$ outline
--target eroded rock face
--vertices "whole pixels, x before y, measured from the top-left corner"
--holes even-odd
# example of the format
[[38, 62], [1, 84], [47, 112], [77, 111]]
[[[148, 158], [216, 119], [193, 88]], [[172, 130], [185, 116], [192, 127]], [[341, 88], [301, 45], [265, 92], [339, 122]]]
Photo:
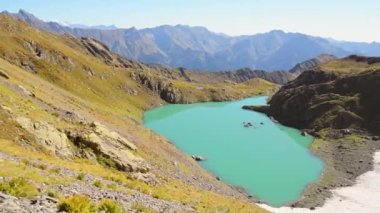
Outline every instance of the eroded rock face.
[[130, 142], [126, 139], [122, 137], [117, 133], [109, 130], [103, 125], [97, 122], [95, 122], [91, 124], [91, 126], [98, 135], [106, 137], [114, 141], [116, 141], [132, 150], [137, 150], [137, 148], [134, 144]]
[[72, 141], [78, 146], [83, 147], [87, 147], [94, 151], [97, 156], [102, 156], [106, 158], [115, 163], [118, 169], [129, 172], [138, 172], [145, 173], [149, 171], [149, 167], [145, 163], [143, 159], [136, 154], [137, 147], [131, 142], [117, 133], [109, 130], [108, 128], [97, 122], [95, 122], [90, 125], [90, 128], [84, 130], [78, 131], [73, 130], [67, 133]]
[[182, 97], [182, 93], [170, 83], [167, 82], [163, 80], [157, 79], [154, 77], [147, 74], [140, 73], [136, 76], [134, 76], [135, 80], [139, 82], [141, 84], [145, 86], [152, 91], [158, 93], [162, 99], [169, 103], [181, 103], [183, 98]]
[[102, 59], [106, 64], [115, 66], [116, 67], [130, 68], [133, 67], [132, 63], [128, 60], [121, 57], [113, 53], [112, 52], [106, 45], [99, 41], [91, 38], [82, 37], [81, 40], [82, 43], [89, 53], [90, 53], [94, 56]]
[[19, 117], [15, 119], [19, 125], [30, 133], [35, 136], [40, 145], [46, 149], [59, 156], [69, 158], [73, 157], [72, 148], [69, 140], [65, 133], [58, 130], [52, 125], [45, 122], [33, 122], [31, 119], [23, 117]]
[[[24, 47], [30, 50], [33, 54], [35, 59], [42, 60], [43, 60], [48, 63], [59, 66], [66, 71], [70, 71], [74, 70], [75, 66], [76, 66], [74, 62], [71, 59], [71, 58], [58, 51], [54, 50], [48, 50], [43, 47], [44, 46], [40, 44], [35, 41], [31, 40], [28, 40], [24, 41]], [[25, 61], [26, 65], [22, 66], [26, 67], [30, 66], [27, 64], [31, 63], [33, 64], [33, 59], [28, 59], [30, 60]], [[36, 72], [34, 65], [31, 67], [34, 72]]]
[[289, 83], [281, 88], [271, 99], [268, 106], [262, 107], [248, 107], [248, 108], [264, 112], [274, 117], [282, 123], [302, 129], [320, 129], [330, 127], [338, 129], [351, 128], [363, 128], [375, 133], [380, 133], [380, 99], [376, 91], [380, 91], [380, 70], [340, 76], [322, 71], [316, 71], [304, 72], [294, 81]]

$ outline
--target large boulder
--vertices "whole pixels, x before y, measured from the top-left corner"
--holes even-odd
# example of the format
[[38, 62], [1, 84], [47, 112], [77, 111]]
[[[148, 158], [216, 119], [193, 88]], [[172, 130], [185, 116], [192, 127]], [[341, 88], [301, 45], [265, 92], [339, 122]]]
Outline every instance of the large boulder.
[[108, 138], [114, 141], [116, 141], [122, 145], [132, 150], [136, 150], [137, 148], [133, 143], [122, 137], [117, 133], [109, 130], [103, 125], [97, 122], [93, 122], [91, 125], [91, 126], [97, 134]]
[[57, 129], [49, 123], [45, 122], [33, 122], [31, 119], [23, 117], [16, 118], [16, 122], [23, 128], [36, 137], [38, 143], [44, 148], [59, 156], [64, 157], [70, 158], [73, 156], [71, 147], [70, 142], [66, 134]]
[[93, 122], [90, 126], [91, 127], [80, 131], [73, 130], [67, 133], [76, 145], [82, 147], [87, 147], [94, 151], [96, 155], [104, 157], [114, 162], [119, 170], [130, 172], [138, 172], [145, 173], [149, 171], [149, 167], [145, 163], [143, 159], [136, 153], [137, 147], [131, 142], [114, 131], [110, 131], [107, 127], [97, 122]]

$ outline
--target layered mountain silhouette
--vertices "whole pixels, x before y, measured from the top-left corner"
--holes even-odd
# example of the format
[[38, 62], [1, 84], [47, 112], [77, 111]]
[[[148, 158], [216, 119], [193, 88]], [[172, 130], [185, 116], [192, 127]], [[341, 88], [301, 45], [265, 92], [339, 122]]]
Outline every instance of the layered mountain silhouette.
[[124, 29], [97, 29], [85, 27], [64, 26], [55, 22], [46, 22], [23, 10], [16, 13], [2, 12], [16, 17], [40, 29], [61, 34], [65, 33], [78, 37], [90, 37], [102, 41], [115, 52], [130, 59], [147, 63], [158, 64], [174, 67], [185, 67], [191, 69], [210, 71], [218, 71], [233, 70], [243, 68], [259, 69], [271, 71], [276, 70], [289, 70], [299, 63], [322, 54], [328, 54], [343, 57], [352, 54], [356, 54], [372, 56], [380, 55], [380, 43], [345, 42], [297, 33], [287, 33], [280, 30], [276, 30], [260, 34], [245, 36], [231, 36], [212, 32], [203, 27], [193, 27], [181, 25], [172, 26], [166, 25], [153, 28], [139, 29], [134, 28]]

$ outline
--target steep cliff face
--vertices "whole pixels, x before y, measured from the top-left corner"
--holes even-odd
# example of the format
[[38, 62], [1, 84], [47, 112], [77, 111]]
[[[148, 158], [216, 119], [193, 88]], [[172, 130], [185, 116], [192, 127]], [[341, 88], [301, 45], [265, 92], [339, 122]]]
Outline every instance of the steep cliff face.
[[180, 103], [183, 101], [182, 97], [182, 93], [176, 88], [174, 86], [170, 81], [166, 80], [163, 78], [158, 78], [146, 73], [140, 73], [136, 75], [134, 73], [133, 75], [135, 80], [157, 94], [164, 100], [169, 103]]
[[351, 128], [365, 129], [376, 133], [380, 133], [380, 100], [376, 91], [380, 90], [380, 69], [357, 73], [345, 74], [334, 73], [317, 70], [302, 73], [298, 78], [282, 87], [271, 99], [268, 106], [252, 108], [267, 113], [282, 123], [302, 129], [314, 129], [318, 130], [331, 127], [336, 129]]

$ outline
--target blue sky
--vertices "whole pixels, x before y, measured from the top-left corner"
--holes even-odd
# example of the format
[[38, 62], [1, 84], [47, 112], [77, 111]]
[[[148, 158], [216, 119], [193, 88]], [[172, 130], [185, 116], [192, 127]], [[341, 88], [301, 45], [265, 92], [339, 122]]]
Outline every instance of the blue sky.
[[204, 26], [215, 32], [221, 32], [231, 35], [238, 35], [253, 34], [278, 29], [290, 32], [298, 32], [344, 40], [359, 41], [380, 41], [380, 0], [374, 0], [63, 0], [59, 1], [45, 0], [1, 0], [0, 9], [15, 12], [22, 8], [45, 20], [92, 25], [104, 24], [108, 25], [115, 24], [120, 27], [130, 27], [134, 26], [138, 28], [152, 27], [165, 24], [184, 24], [194, 26]]

